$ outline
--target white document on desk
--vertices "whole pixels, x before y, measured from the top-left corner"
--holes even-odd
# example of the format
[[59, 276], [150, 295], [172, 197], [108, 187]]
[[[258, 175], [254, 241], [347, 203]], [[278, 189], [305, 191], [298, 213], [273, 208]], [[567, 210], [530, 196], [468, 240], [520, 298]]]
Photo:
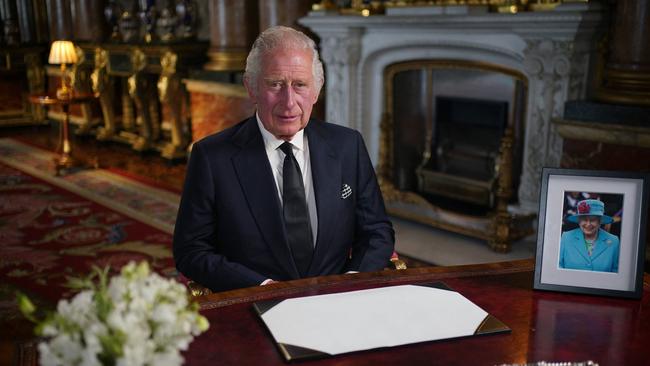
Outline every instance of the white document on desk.
[[491, 318], [492, 330], [485, 333], [509, 331], [507, 327], [476, 305], [457, 292], [446, 289], [414, 285], [404, 285], [332, 294], [313, 296], [283, 300], [262, 311], [256, 306], [259, 314], [288, 359], [291, 359], [283, 347], [288, 346], [331, 355], [377, 348], [475, 335], [480, 328]]

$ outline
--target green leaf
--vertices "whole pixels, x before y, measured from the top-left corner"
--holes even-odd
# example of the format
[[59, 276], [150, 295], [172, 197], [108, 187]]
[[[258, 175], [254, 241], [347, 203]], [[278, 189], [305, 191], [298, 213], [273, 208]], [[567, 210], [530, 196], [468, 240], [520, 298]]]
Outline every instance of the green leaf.
[[202, 316], [203, 315], [198, 315], [197, 317], [197, 321], [198, 329], [202, 332], [206, 331], [209, 327], [209, 323], [206, 317]]
[[106, 358], [115, 360], [116, 359], [123, 355], [123, 348], [126, 338], [125, 334], [120, 331], [114, 331], [113, 334], [106, 335], [98, 337], [102, 346], [102, 350], [101, 355]]
[[89, 278], [67, 277], [67, 282], [66, 286], [73, 289], [78, 290], [88, 289], [92, 289], [93, 285]]
[[30, 299], [24, 294], [20, 292], [16, 292], [16, 297], [19, 309], [24, 316], [29, 320], [35, 323], [38, 323], [38, 321], [34, 315], [36, 308]]

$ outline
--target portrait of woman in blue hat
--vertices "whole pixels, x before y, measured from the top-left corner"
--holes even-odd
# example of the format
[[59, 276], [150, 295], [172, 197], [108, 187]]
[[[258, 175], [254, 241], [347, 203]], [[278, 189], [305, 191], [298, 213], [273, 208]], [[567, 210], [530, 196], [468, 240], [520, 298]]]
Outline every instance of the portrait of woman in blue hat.
[[614, 220], [611, 216], [605, 215], [605, 206], [602, 201], [594, 199], [587, 199], [577, 202], [576, 213], [568, 216], [567, 221], [577, 224], [578, 228], [564, 232], [561, 237], [559, 267], [566, 269], [585, 270], [607, 272], [618, 272], [619, 252], [620, 247], [619, 238], [603, 229], [601, 225], [611, 224]]

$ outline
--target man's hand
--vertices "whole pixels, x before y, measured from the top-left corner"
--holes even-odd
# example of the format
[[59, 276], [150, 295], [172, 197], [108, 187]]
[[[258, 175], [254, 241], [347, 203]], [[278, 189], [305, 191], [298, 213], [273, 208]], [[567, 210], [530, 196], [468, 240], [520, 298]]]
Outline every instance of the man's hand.
[[271, 279], [267, 279], [261, 283], [260, 286], [263, 286], [274, 283], [275, 283], [279, 282]]

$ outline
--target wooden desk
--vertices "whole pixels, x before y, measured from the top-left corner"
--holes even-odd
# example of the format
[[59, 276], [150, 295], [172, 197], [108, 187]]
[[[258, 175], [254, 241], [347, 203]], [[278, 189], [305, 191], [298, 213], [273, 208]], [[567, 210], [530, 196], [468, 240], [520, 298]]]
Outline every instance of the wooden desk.
[[[644, 276], [644, 293], [641, 300], [621, 299], [538, 291], [531, 290], [535, 263], [531, 260], [490, 264], [447, 267], [436, 267], [321, 277], [213, 294], [198, 298], [204, 315], [210, 320], [210, 329], [192, 342], [188, 351], [184, 353], [187, 365], [286, 365], [269, 333], [252, 309], [252, 302], [273, 298], [287, 298], [393, 285], [442, 281], [505, 323], [512, 329], [512, 333], [424, 343], [367, 351], [296, 363], [309, 366], [326, 365], [494, 365], [543, 361], [580, 361], [593, 360], [602, 366], [619, 365], [650, 365], [650, 276]], [[10, 332], [0, 344], [0, 364], [23, 365], [37, 365], [36, 344]], [[32, 328], [25, 320], [22, 333]], [[408, 332], [408, 324], [404, 324], [404, 331]]]
[[[304, 365], [434, 365], [491, 365], [543, 361], [581, 361], [592, 360], [602, 365], [650, 365], [650, 283], [648, 274], [644, 279], [644, 292], [642, 301], [538, 291], [532, 291], [534, 264], [532, 260], [519, 261], [491, 264], [448, 267], [417, 268], [400, 271], [390, 271], [321, 277], [213, 294], [199, 298], [203, 311], [212, 325], [208, 331], [194, 340], [185, 356], [187, 365], [286, 365], [270, 335], [251, 307], [253, 302], [264, 299], [297, 297], [393, 285], [442, 281], [505, 323], [512, 329], [512, 333], [425, 343], [361, 352], [305, 362]], [[404, 331], [408, 333], [408, 324], [404, 324]]]

